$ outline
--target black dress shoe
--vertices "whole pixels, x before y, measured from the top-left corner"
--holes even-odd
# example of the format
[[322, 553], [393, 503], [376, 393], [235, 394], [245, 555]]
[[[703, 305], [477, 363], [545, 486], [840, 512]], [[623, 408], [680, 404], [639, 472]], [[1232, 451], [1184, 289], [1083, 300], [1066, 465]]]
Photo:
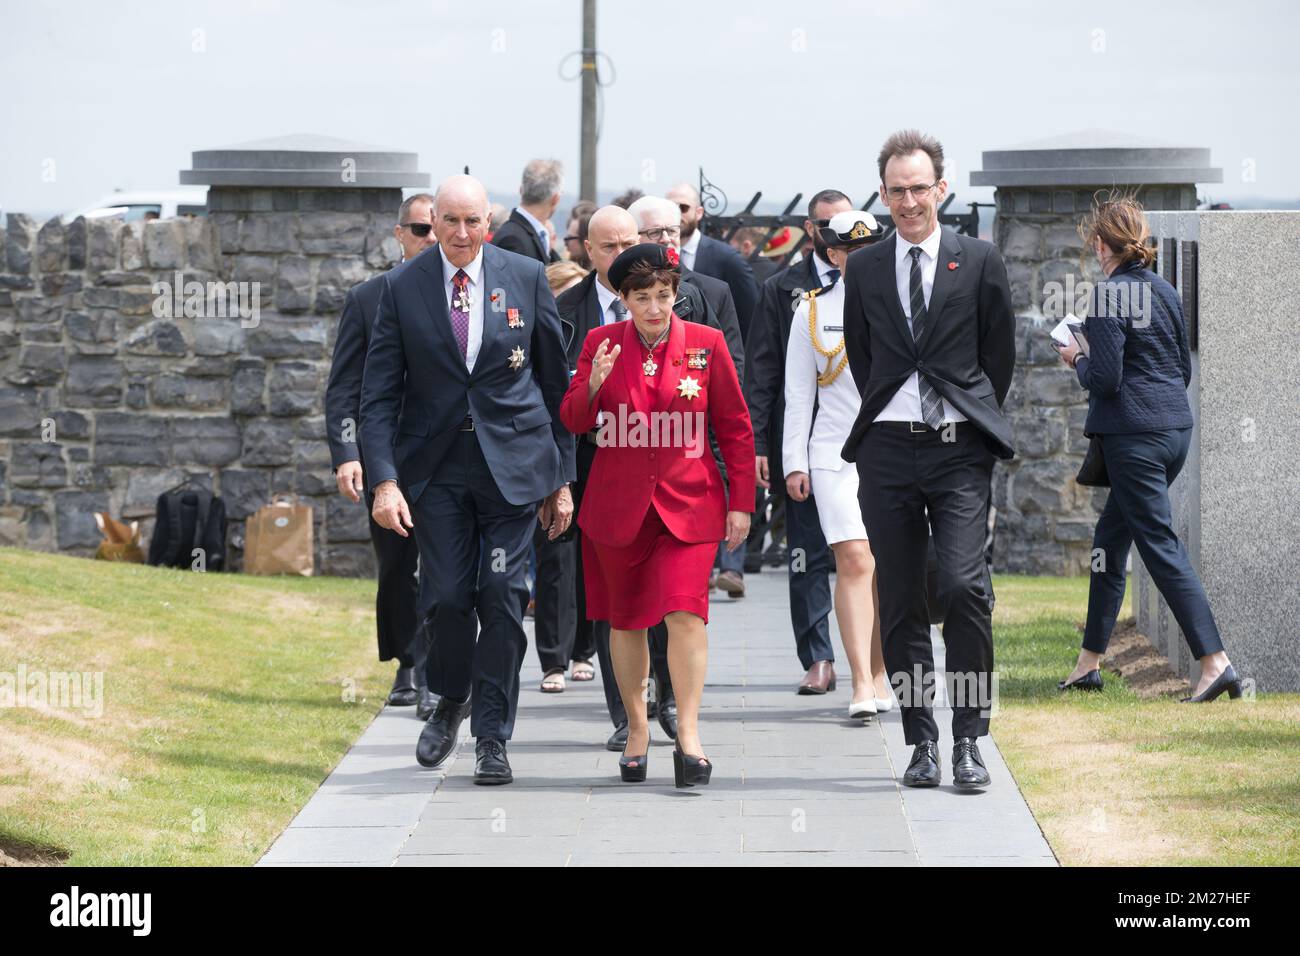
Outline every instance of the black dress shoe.
[[933, 787], [939, 784], [941, 777], [936, 741], [923, 741], [915, 745], [912, 758], [903, 777], [903, 784], [910, 787]]
[[990, 782], [990, 777], [984, 765], [978, 749], [976, 739], [972, 737], [960, 737], [955, 740], [953, 755], [953, 784], [957, 789], [968, 790], [979, 790], [987, 787]]
[[647, 701], [647, 719], [655, 719], [658, 714], [658, 699], [652, 698]]
[[669, 738], [675, 740], [677, 735], [677, 707], [675, 698], [671, 698], [659, 704], [657, 717], [659, 724]]
[[1094, 669], [1083, 676], [1073, 681], [1058, 681], [1058, 690], [1074, 689], [1088, 691], [1099, 691], [1103, 689], [1103, 680], [1099, 669]]
[[392, 706], [411, 706], [415, 704], [418, 696], [414, 678], [414, 667], [398, 667], [393, 684], [387, 699], [387, 703]]
[[1239, 699], [1242, 695], [1242, 682], [1230, 663], [1225, 669], [1205, 691], [1200, 694], [1183, 699], [1179, 702], [1187, 703], [1192, 702], [1198, 703], [1212, 701], [1226, 691], [1232, 699]]
[[434, 712], [438, 703], [438, 697], [431, 692], [427, 687], [419, 687], [415, 713], [417, 718], [421, 720], [427, 720]]
[[461, 703], [443, 697], [438, 703], [422, 731], [417, 744], [417, 761], [424, 767], [435, 767], [443, 763], [456, 747], [459, 726], [470, 712], [470, 705], [468, 701]]
[[474, 782], [480, 785], [496, 785], [512, 783], [513, 778], [511, 768], [507, 758], [505, 742], [497, 738], [483, 737], [476, 740], [476, 763]]
[[608, 738], [605, 746], [608, 751], [621, 752], [625, 749], [628, 737], [628, 724], [625, 722], [618, 725], [612, 735]]

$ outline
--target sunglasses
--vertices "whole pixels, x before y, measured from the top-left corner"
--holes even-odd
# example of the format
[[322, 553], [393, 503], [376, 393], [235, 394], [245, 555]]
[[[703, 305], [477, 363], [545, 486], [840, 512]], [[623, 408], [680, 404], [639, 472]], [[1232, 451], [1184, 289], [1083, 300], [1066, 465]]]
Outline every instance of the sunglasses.
[[400, 228], [409, 229], [412, 234], [419, 238], [425, 238], [431, 233], [433, 226], [429, 223], [401, 223]]

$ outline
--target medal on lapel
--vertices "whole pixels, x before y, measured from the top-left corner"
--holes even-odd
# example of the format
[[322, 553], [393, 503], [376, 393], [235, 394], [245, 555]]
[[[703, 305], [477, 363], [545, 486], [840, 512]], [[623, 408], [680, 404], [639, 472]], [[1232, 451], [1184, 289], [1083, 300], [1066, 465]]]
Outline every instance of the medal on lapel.
[[699, 382], [692, 376], [685, 376], [679, 382], [677, 386], [680, 396], [690, 401], [699, 394], [701, 390]]
[[688, 368], [702, 370], [707, 368], [707, 356], [710, 349], [704, 348], [687, 348], [687, 359], [686, 363]]
[[507, 317], [508, 327], [512, 329], [520, 329], [524, 328], [524, 321], [521, 317], [517, 308], [507, 308]]
[[509, 364], [511, 369], [516, 370], [521, 369], [525, 361], [525, 354], [523, 348], [516, 346], [512, 351], [509, 358]]

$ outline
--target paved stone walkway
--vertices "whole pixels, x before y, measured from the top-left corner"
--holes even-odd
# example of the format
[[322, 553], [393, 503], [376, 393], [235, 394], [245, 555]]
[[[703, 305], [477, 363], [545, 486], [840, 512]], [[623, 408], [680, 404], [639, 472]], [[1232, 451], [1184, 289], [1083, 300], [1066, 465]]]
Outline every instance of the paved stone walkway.
[[845, 718], [849, 696], [847, 663], [840, 652], [840, 689], [824, 697], [799, 697], [792, 691], [801, 674], [790, 637], [784, 572], [747, 575], [748, 597], [738, 601], [714, 594], [710, 626], [710, 662], [700, 731], [715, 768], [711, 785], [678, 792], [673, 786], [671, 744], [653, 721], [648, 782], [624, 785], [618, 780], [617, 755], [602, 748], [610, 731], [600, 682], [573, 684], [559, 696], [539, 693], [540, 670], [530, 644], [514, 740], [508, 746], [516, 782], [504, 787], [473, 786], [473, 739], [463, 738], [457, 755], [438, 771], [421, 769], [413, 758], [420, 725], [410, 708], [385, 708], [262, 859], [260, 865], [890, 865], [1056, 865], [1056, 861], [990, 737], [980, 743], [994, 785], [982, 795], [962, 793], [949, 786], [951, 742], [946, 711], [939, 714], [944, 782], [940, 788], [915, 790], [897, 784], [909, 758], [897, 709], [866, 724]]

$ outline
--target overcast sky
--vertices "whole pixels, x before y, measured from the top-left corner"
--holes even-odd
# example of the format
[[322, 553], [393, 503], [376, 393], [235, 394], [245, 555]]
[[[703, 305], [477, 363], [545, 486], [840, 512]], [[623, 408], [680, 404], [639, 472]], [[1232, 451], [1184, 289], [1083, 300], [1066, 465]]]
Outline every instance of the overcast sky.
[[[863, 199], [877, 184], [873, 158], [885, 134], [914, 125], [940, 136], [947, 148], [958, 198], [989, 200], [992, 191], [968, 186], [984, 150], [1096, 126], [1211, 151], [1225, 182], [1200, 188], [1214, 200], [1297, 198], [1300, 7], [1290, 2], [1097, 2], [748, 0], [737, 2], [600, 0], [597, 45], [612, 60], [599, 149], [599, 187], [611, 191], [634, 185], [654, 193], [703, 169], [738, 208], [756, 188], [775, 200], [833, 185]], [[286, 0], [25, 2], [0, 0], [0, 57], [5, 75], [0, 107], [0, 209], [47, 214], [86, 205], [114, 188], [174, 187], [193, 150], [302, 131], [415, 151], [435, 181], [467, 164], [495, 192], [514, 192], [525, 159], [552, 154], [565, 162], [571, 194], [578, 186], [579, 84], [560, 77], [561, 60], [580, 46], [581, 0], [368, 0]]]

